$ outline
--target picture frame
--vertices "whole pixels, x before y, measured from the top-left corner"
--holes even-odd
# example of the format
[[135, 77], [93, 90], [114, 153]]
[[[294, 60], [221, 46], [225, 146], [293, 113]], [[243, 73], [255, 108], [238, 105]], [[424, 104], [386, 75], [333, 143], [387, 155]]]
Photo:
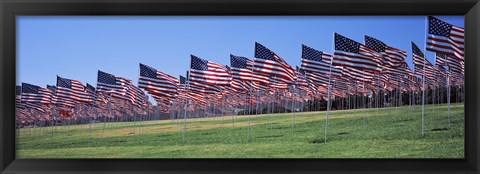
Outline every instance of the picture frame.
[[[0, 0], [1, 17], [0, 30], [1, 45], [0, 106], [0, 167], [0, 173], [139, 173], [279, 173], [345, 173], [424, 173], [428, 172], [441, 173], [480, 173], [480, 156], [478, 106], [479, 95], [477, 94], [479, 73], [477, 69], [480, 65], [476, 58], [480, 57], [479, 46], [480, 48], [480, 3], [476, 0], [457, 1], [453, 0], [382, 0], [364, 0], [360, 1], [348, 0], [335, 1], [331, 0], [316, 1], [312, 0], [302, 0], [298, 1], [288, 0], [249, 0], [245, 1], [235, 0], [226, 1], [216, 0], [197, 1], [189, 0], [168, 1], [164, 0], [155, 1], [151, 0], [119, 0], [97, 1], [67, 0], [62, 1], [50, 0]], [[279, 15], [284, 16], [313, 15], [465, 15], [466, 68], [465, 97], [465, 159], [15, 159], [15, 116], [14, 90], [16, 66], [16, 24], [15, 20], [17, 15], [118, 15], [122, 16], [131, 15], [201, 15], [212, 16], [216, 15], [229, 16]]]

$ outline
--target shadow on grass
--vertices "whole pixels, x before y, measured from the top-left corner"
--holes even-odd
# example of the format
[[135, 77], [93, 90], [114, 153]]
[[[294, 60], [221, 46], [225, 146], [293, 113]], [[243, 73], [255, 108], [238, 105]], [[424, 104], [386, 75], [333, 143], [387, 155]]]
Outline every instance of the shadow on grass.
[[447, 128], [433, 128], [435, 129], [431, 129], [431, 131], [445, 131], [450, 129]]
[[325, 139], [323, 138], [318, 138], [320, 139], [315, 139], [311, 141], [310, 142], [310, 143], [315, 144], [321, 144], [325, 143]]
[[269, 136], [260, 136], [256, 138], [272, 138], [283, 137], [283, 135], [271, 135]]

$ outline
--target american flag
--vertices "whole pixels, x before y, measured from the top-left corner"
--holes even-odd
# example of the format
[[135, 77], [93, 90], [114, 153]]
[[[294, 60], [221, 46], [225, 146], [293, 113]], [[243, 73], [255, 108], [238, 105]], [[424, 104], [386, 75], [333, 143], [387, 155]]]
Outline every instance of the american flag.
[[[127, 88], [126, 97], [129, 98], [129, 101], [136, 106], [143, 106], [147, 104], [147, 101], [148, 99], [145, 93], [138, 87], [133, 85], [130, 80], [128, 81], [131, 82], [126, 84]], [[155, 99], [157, 97], [154, 95], [151, 96]]]
[[28, 102], [46, 104], [52, 104], [51, 98], [52, 100], [52, 94], [50, 90], [39, 86], [26, 83], [22, 83], [22, 89], [21, 98], [22, 102]]
[[316, 73], [312, 73], [308, 71], [305, 71], [305, 74], [306, 78], [311, 80], [317, 84], [324, 85], [326, 86], [329, 82], [329, 77], [324, 75], [321, 75]]
[[392, 67], [396, 67], [400, 66], [402, 62], [404, 62], [407, 56], [406, 51], [391, 47], [379, 40], [369, 36], [365, 36], [365, 45], [370, 48], [377, 52], [381, 53], [383, 56], [383, 65], [385, 66]]
[[425, 58], [423, 53], [416, 44], [412, 42], [412, 56], [414, 67], [415, 72], [414, 73], [423, 77], [424, 72], [424, 61], [425, 63], [425, 77], [427, 78], [434, 79], [434, 71], [435, 71], [432, 64]]
[[289, 84], [285, 83], [285, 82], [280, 80], [275, 76], [271, 76], [270, 79], [269, 87], [273, 89], [288, 89]]
[[266, 77], [274, 76], [278, 77], [278, 80], [283, 81], [290, 84], [294, 82], [295, 78], [295, 74], [293, 68], [275, 53], [259, 43], [255, 42], [255, 57], [258, 58], [254, 60], [255, 71], [257, 71]]
[[128, 81], [125, 78], [117, 77], [111, 74], [102, 71], [98, 71], [97, 86], [97, 91], [111, 94], [113, 97], [118, 98], [129, 100], [130, 99], [125, 97], [127, 90], [127, 85]]
[[395, 76], [400, 76], [402, 77], [407, 75], [412, 72], [410, 71], [409, 70], [408, 66], [406, 62], [401, 62], [398, 67], [395, 67], [385, 66], [385, 68], [382, 73], [386, 73]]
[[139, 87], [145, 90], [149, 93], [155, 98], [165, 97], [173, 99], [177, 97], [178, 91], [179, 80], [172, 76], [157, 70], [156, 69], [140, 63], [140, 75], [138, 83]]
[[236, 56], [231, 54], [230, 57], [231, 69], [230, 73], [231, 73], [234, 79], [238, 79], [246, 81], [253, 81], [266, 84], [268, 83], [268, 77], [260, 75], [256, 73], [254, 73], [254, 61], [251, 60], [245, 57]]
[[451, 55], [461, 60], [464, 60], [464, 29], [450, 24], [431, 16], [428, 16], [428, 30], [427, 43], [426, 49], [429, 51]]
[[296, 72], [295, 70], [296, 76], [296, 84], [300, 90], [308, 90], [308, 83], [305, 73], [305, 71], [301, 69], [298, 68], [300, 67], [296, 67]]
[[248, 91], [249, 89], [247, 85], [244, 81], [237, 79], [233, 79], [231, 85], [231, 87], [237, 91], [241, 92], [244, 91]]
[[16, 89], [16, 108], [19, 109], [26, 109], [27, 107], [26, 103], [24, 101], [23, 103], [21, 98], [22, 90], [22, 86], [18, 86], [17, 84]]
[[[57, 87], [53, 85], [47, 85], [47, 89], [49, 89], [51, 91], [52, 95], [52, 100], [51, 100], [53, 104], [62, 104], [58, 102], [57, 91]], [[70, 103], [64, 103], [71, 107], [75, 106], [74, 105], [74, 102], [73, 101]]]
[[179, 78], [179, 89], [178, 87], [179, 97], [181, 99], [185, 99], [186, 97], [186, 92], [187, 88], [186, 79], [185, 77], [180, 75]]
[[89, 94], [87, 93], [84, 85], [80, 82], [76, 80], [68, 79], [57, 76], [57, 87], [56, 94], [59, 99], [67, 101], [71, 100], [79, 102], [89, 103], [92, 101]]
[[326, 74], [330, 74], [330, 66], [331, 68], [331, 74], [337, 76], [341, 76], [341, 69], [337, 67], [331, 67], [331, 62], [329, 61], [325, 61], [325, 59], [330, 60], [331, 60], [332, 55], [321, 51], [319, 51], [305, 45], [302, 45], [302, 46], [301, 69], [312, 72], [317, 73]]
[[197, 82], [212, 85], [224, 85], [229, 86], [231, 82], [232, 78], [232, 75], [230, 75], [226, 66], [216, 63], [199, 58], [197, 56], [191, 55], [191, 59], [190, 72], [189, 80], [193, 82]]
[[201, 103], [205, 103], [206, 101], [205, 97], [209, 95], [214, 94], [221, 90], [216, 86], [212, 85], [208, 85], [201, 83], [196, 82], [188, 81], [189, 74], [187, 70], [187, 78], [182, 76], [180, 76], [180, 95], [179, 95], [181, 99], [191, 99], [197, 102]]
[[352, 67], [345, 67], [342, 72], [343, 74], [343, 76], [347, 77], [357, 82], [372, 82], [374, 77], [374, 73], [369, 71], [357, 69]]
[[463, 60], [460, 60], [455, 58], [451, 56], [448, 56], [444, 54], [436, 54], [435, 64], [441, 66], [448, 66], [450, 71], [458, 73], [462, 73], [464, 72], [463, 65]]
[[108, 102], [107, 98], [108, 97], [103, 94], [105, 93], [99, 93], [97, 92], [95, 87], [94, 86], [87, 83], [86, 86], [86, 90], [90, 97], [93, 102], [93, 106], [96, 107], [100, 108], [105, 109], [106, 105], [104, 105]]
[[382, 55], [376, 52], [370, 48], [353, 40], [336, 33], [335, 34], [334, 39], [335, 43], [334, 44], [335, 50], [333, 58], [333, 65], [347, 66], [363, 70], [363, 69], [372, 71], [376, 72], [380, 72], [382, 69]]
[[339, 91], [343, 91], [344, 93], [348, 93], [348, 91], [352, 91], [351, 90], [348, 85], [350, 81], [349, 78], [345, 77], [341, 76], [343, 77], [337, 77], [332, 80], [334, 83], [334, 89]]
[[96, 91], [96, 88], [93, 86], [87, 83], [86, 86], [86, 91], [89, 95], [91, 100], [94, 101], [96, 101], [98, 99], [98, 95]]
[[217, 92], [221, 92], [222, 90], [218, 87], [220, 86], [209, 85], [192, 81], [189, 81], [188, 85], [188, 89], [192, 91], [193, 92], [204, 93], [208, 94], [212, 94]]
[[17, 105], [19, 103], [21, 103], [21, 99], [22, 87], [17, 85], [16, 88], [16, 101]]

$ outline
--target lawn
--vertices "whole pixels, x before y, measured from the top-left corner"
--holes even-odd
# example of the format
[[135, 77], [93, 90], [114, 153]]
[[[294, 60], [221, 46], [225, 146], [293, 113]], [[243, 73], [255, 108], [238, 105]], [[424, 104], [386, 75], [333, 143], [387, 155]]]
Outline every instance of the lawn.
[[448, 128], [447, 105], [429, 105], [425, 107], [425, 131], [423, 137], [421, 129], [421, 106], [406, 106], [395, 108], [361, 109], [331, 112], [326, 144], [324, 139], [325, 133], [325, 120], [326, 112], [314, 112], [248, 116], [227, 116], [223, 117], [187, 119], [187, 128], [184, 142], [182, 136], [183, 120], [163, 120], [136, 122], [105, 123], [37, 128], [23, 128], [17, 131], [17, 158], [464, 158], [464, 104], [451, 104], [451, 124]]

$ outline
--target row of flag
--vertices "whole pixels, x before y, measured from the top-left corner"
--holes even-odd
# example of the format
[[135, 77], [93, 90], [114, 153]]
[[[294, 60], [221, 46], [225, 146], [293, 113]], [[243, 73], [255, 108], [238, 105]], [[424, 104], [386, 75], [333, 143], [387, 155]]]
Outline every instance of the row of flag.
[[[412, 42], [413, 71], [406, 62], [407, 52], [393, 47], [371, 36], [365, 36], [363, 44], [334, 32], [334, 53], [328, 53], [303, 44], [300, 67], [294, 68], [274, 52], [260, 43], [255, 43], [254, 60], [242, 56], [230, 55], [230, 66], [206, 60], [194, 55], [190, 56], [190, 67], [185, 76], [174, 77], [153, 67], [140, 63], [138, 85], [134, 85], [131, 80], [98, 70], [96, 87], [90, 84], [84, 84], [77, 80], [57, 76], [57, 84], [43, 87], [27, 83], [17, 86], [17, 116], [19, 120], [36, 119], [54, 119], [58, 117], [102, 117], [106, 116], [111, 117], [128, 114], [146, 114], [153, 111], [146, 92], [151, 95], [163, 112], [174, 112], [189, 111], [217, 104], [228, 108], [253, 104], [261, 102], [302, 101], [321, 98], [325, 99], [329, 96], [342, 97], [359, 93], [365, 96], [377, 94], [381, 91], [416, 91], [435, 86], [462, 85], [464, 77], [464, 30], [433, 17], [428, 16], [428, 31], [425, 50], [435, 52], [435, 63], [429, 62], [420, 48]], [[275, 94], [273, 98], [267, 94]], [[422, 79], [427, 86], [422, 85]]]

